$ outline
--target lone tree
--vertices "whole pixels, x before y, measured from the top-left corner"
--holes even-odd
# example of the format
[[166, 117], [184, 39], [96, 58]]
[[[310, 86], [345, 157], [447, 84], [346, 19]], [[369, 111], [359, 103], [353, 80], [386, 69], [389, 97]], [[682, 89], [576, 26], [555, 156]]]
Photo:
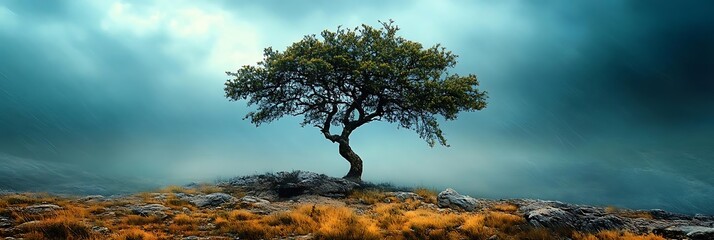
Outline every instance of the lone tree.
[[[350, 170], [343, 178], [360, 183], [363, 169], [362, 159], [350, 148], [350, 135], [359, 127], [374, 120], [396, 123], [401, 127], [415, 130], [432, 148], [437, 141], [440, 145], [448, 146], [437, 121], [437, 116], [441, 116], [446, 120], [455, 120], [459, 112], [481, 110], [486, 106], [486, 92], [477, 90], [479, 83], [475, 75], [462, 76], [455, 74], [449, 74], [446, 70], [455, 66], [457, 56], [438, 44], [426, 49], [420, 43], [404, 39], [396, 35], [399, 28], [390, 21], [381, 23], [381, 28], [374, 28], [364, 24], [353, 29], [338, 28], [335, 32], [324, 30], [319, 37], [308, 35], [281, 52], [268, 47], [264, 51], [264, 59], [255, 66], [244, 66], [235, 72], [226, 72], [232, 78], [225, 83], [226, 97], [233, 101], [248, 99], [248, 105], [257, 105], [257, 110], [247, 114], [244, 119], [249, 119], [257, 126], [286, 116], [305, 116], [301, 126], [309, 125], [318, 128], [327, 140], [339, 144], [339, 154], [350, 163]], [[333, 134], [332, 126], [341, 127], [339, 134]]]

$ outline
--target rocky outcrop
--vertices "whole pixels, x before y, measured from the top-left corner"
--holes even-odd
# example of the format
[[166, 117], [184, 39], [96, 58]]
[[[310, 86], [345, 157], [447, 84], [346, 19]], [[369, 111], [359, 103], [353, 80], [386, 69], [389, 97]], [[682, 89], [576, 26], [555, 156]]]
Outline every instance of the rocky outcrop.
[[704, 240], [709, 240], [714, 239], [714, 228], [709, 227], [697, 226], [686, 225], [684, 226], [673, 226], [661, 229], [656, 229], [654, 232], [661, 235], [666, 238], [671, 239], [681, 239]]
[[572, 229], [584, 232], [595, 232], [603, 230], [624, 230], [644, 234], [652, 232], [676, 239], [714, 239], [708, 234], [713, 234], [714, 228], [708, 227], [714, 225], [714, 219], [709, 216], [701, 215], [694, 217], [687, 215], [668, 212], [661, 210], [653, 210], [645, 211], [629, 210], [609, 211], [605, 208], [581, 205], [568, 204], [556, 201], [548, 201], [524, 199], [510, 201], [519, 206], [518, 210], [530, 225], [538, 227], [544, 227], [552, 229]]
[[345, 179], [326, 176], [327, 175], [303, 171], [287, 172], [269, 173], [235, 178], [218, 184], [223, 186], [238, 187], [242, 188], [250, 195], [272, 201], [280, 199], [290, 198], [301, 195], [317, 195], [329, 197], [344, 197], [354, 189], [360, 186], [359, 184]]
[[540, 227], [555, 228], [573, 228], [572, 224], [576, 219], [574, 215], [570, 213], [559, 208], [549, 207], [543, 207], [526, 212], [524, 216], [528, 222], [532, 225]]
[[202, 194], [197, 195], [193, 195], [181, 193], [175, 195], [182, 200], [187, 201], [198, 207], [217, 207], [223, 204], [228, 203], [232, 203], [236, 201], [234, 197], [228, 194], [224, 193], [214, 193], [202, 195]]
[[170, 209], [160, 204], [148, 204], [146, 205], [134, 206], [130, 206], [129, 209], [135, 214], [148, 217], [153, 216], [158, 217], [162, 219], [167, 217], [167, 214], [163, 211]]
[[609, 214], [602, 208], [587, 206], [567, 204], [556, 201], [522, 200], [519, 210], [530, 225], [555, 229], [561, 228], [570, 229], [574, 229], [586, 232], [596, 232], [601, 230], [622, 229], [629, 229], [633, 228], [632, 224], [628, 224], [623, 218], [613, 214]]
[[670, 220], [689, 220], [693, 219], [692, 216], [681, 214], [669, 212], [659, 209], [654, 209], [648, 211], [651, 216], [655, 219]]
[[439, 193], [437, 197], [437, 203], [439, 207], [445, 208], [460, 209], [468, 211], [474, 211], [479, 205], [479, 201], [472, 197], [460, 194], [451, 188], [447, 188], [447, 189]]

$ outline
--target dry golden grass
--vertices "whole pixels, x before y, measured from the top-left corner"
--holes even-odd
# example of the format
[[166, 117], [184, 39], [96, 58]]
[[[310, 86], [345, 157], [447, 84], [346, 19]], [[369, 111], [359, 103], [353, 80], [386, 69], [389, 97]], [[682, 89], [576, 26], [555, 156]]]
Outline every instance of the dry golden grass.
[[155, 194], [150, 193], [146, 192], [142, 192], [135, 195], [137, 197], [140, 199], [140, 203], [149, 204], [153, 204], [155, 203], [160, 204], [162, 203], [160, 199], [157, 199]]
[[17, 206], [26, 206], [34, 204], [47, 203], [53, 203], [57, 204], [62, 203], [67, 203], [69, 199], [62, 198], [57, 196], [46, 193], [23, 193], [19, 194], [13, 194], [0, 196], [0, 198], [4, 204], [4, 205], [8, 206], [12, 205]]
[[194, 225], [198, 223], [198, 220], [195, 219], [188, 215], [184, 214], [178, 214], [173, 217], [173, 221], [175, 224], [182, 225]]
[[137, 228], [127, 228], [129, 229], [124, 229], [120, 231], [112, 237], [112, 239], [121, 240], [155, 240], [159, 238], [156, 235]]
[[268, 216], [263, 218], [262, 221], [269, 226], [273, 227], [273, 231], [280, 236], [291, 233], [303, 235], [314, 231], [317, 227], [317, 223], [314, 219], [309, 216], [296, 211], [290, 211], [288, 212], [281, 212], [276, 214], [272, 214]]
[[196, 210], [196, 207], [188, 201], [182, 200], [177, 197], [173, 194], [170, 194], [166, 196], [165, 200], [160, 203], [167, 207], [168, 207], [175, 210], [181, 210], [179, 209], [187, 208], [191, 210]]
[[293, 211], [302, 215], [310, 217], [316, 224], [317, 231], [315, 233], [316, 239], [381, 239], [380, 230], [375, 221], [371, 219], [357, 215], [352, 209], [345, 207], [310, 205], [304, 205]]
[[264, 216], [257, 215], [244, 210], [235, 210], [228, 213], [226, 217], [217, 217], [214, 222], [221, 232], [233, 233], [240, 237], [249, 239], [270, 238], [282, 236], [314, 234], [315, 239], [381, 239], [379, 228], [374, 220], [357, 215], [350, 208], [344, 207], [313, 205], [302, 205], [291, 211], [280, 212]]
[[576, 240], [665, 240], [665, 238], [651, 233], [646, 235], [638, 235], [628, 232], [609, 230], [604, 230], [606, 231], [601, 231], [595, 234], [585, 233], [573, 233], [573, 239]]
[[380, 239], [382, 238], [379, 227], [377, 227], [375, 221], [368, 218], [359, 217], [350, 210], [344, 210], [336, 209], [345, 212], [324, 216], [319, 228], [315, 234], [316, 239]]
[[51, 218], [26, 223], [21, 226], [21, 230], [28, 233], [24, 237], [28, 239], [89, 239], [95, 237], [95, 235], [89, 227], [76, 218], [65, 216], [59, 216]]
[[250, 220], [260, 218], [257, 215], [247, 210], [243, 209], [236, 209], [238, 210], [234, 210], [228, 213], [228, 218], [234, 220]]
[[89, 213], [94, 214], [100, 214], [105, 212], [106, 210], [107, 209], [103, 206], [99, 205], [89, 205], [86, 207], [86, 211]]
[[349, 198], [360, 200], [363, 203], [372, 205], [373, 204], [380, 202], [386, 198], [387, 198], [387, 196], [384, 192], [377, 190], [371, 189], [368, 189], [364, 190], [357, 190], [352, 192], [349, 196]]
[[207, 194], [220, 192], [224, 192], [224, 189], [220, 187], [213, 184], [202, 183], [194, 187], [186, 187], [174, 185], [170, 185], [159, 190], [158, 192], [165, 193], [175, 193], [196, 194], [200, 193]]
[[231, 186], [221, 186], [222, 190], [221, 192], [231, 195], [237, 198], [241, 198], [247, 195], [245, 191], [246, 190], [241, 187]]
[[436, 204], [437, 202], [437, 196], [438, 194], [436, 190], [421, 187], [413, 190], [413, 192], [423, 198], [425, 203], [431, 203]]
[[214, 193], [223, 192], [223, 188], [220, 187], [212, 184], [208, 184], [204, 183], [203, 184], [199, 184], [195, 189], [200, 192], [205, 194], [209, 194]]
[[375, 214], [375, 218], [378, 222], [378, 226], [385, 230], [389, 233], [396, 233], [400, 232], [403, 225], [407, 220], [403, 213], [404, 211], [401, 205], [397, 204], [389, 204], [381, 203], [374, 206], [372, 210]]
[[650, 212], [642, 211], [624, 210], [613, 206], [609, 206], [605, 208], [605, 212], [610, 214], [614, 214], [623, 217], [632, 218], [653, 219], [653, 217]]
[[163, 193], [177, 193], [194, 194], [198, 193], [195, 189], [189, 188], [184, 187], [175, 185], [170, 185], [158, 190], [158, 192]]
[[163, 221], [158, 217], [156, 216], [149, 216], [131, 215], [127, 215], [124, 219], [124, 223], [130, 225], [144, 225], [154, 223], [159, 223]]
[[507, 213], [499, 212], [487, 212], [484, 222], [484, 225], [489, 227], [501, 229], [507, 229], [514, 226], [525, 223], [525, 219], [520, 216]]
[[[642, 235], [618, 231], [604, 231], [596, 233], [582, 233], [570, 231], [559, 231], [529, 227], [523, 217], [516, 214], [517, 206], [506, 203], [497, 204], [478, 212], [464, 212], [434, 209], [421, 201], [410, 199], [385, 203], [381, 201], [387, 195], [378, 191], [361, 191], [350, 196], [346, 206], [323, 205], [315, 204], [288, 205], [290, 209], [269, 214], [257, 214], [248, 209], [200, 209], [177, 198], [173, 192], [185, 190], [178, 188], [167, 188], [163, 198], [155, 198], [156, 194], [145, 193], [117, 201], [97, 202], [81, 202], [44, 194], [20, 194], [0, 196], [0, 215], [12, 218], [16, 224], [24, 223], [13, 236], [28, 239], [167, 239], [177, 236], [203, 236], [234, 235], [243, 239], [265, 239], [282, 238], [310, 234], [313, 239], [487, 239], [494, 235], [501, 239], [557, 239], [592, 240], [596, 239], [613, 240], [663, 240], [654, 234]], [[150, 203], [157, 202], [176, 210], [188, 208], [187, 212], [180, 211], [165, 219], [131, 214], [125, 206]], [[63, 209], [38, 213], [29, 213], [22, 210], [27, 205], [49, 203], [58, 205]], [[426, 200], [437, 197], [434, 192], [424, 189], [417, 193]], [[111, 231], [105, 235], [92, 231], [91, 226], [105, 226]], [[606, 210], [614, 214], [630, 214], [634, 212], [613, 208]], [[353, 204], [353, 199], [360, 199], [371, 205]], [[210, 223], [215, 224], [215, 229], [204, 227]]]
[[485, 221], [486, 217], [482, 214], [472, 214], [464, 217], [464, 221], [460, 228], [460, 229], [468, 238], [473, 239], [486, 239], [493, 235], [497, 234], [497, 230], [489, 227], [485, 227]]
[[51, 210], [40, 212], [35, 213], [18, 210], [9, 211], [11, 216], [17, 223], [21, 223], [39, 220], [46, 220], [56, 218], [86, 218], [89, 214], [88, 210], [82, 207], [78, 206], [68, 205], [63, 205], [61, 209], [57, 210]]
[[433, 211], [422, 209], [418, 209], [410, 211], [404, 212], [404, 216], [407, 220], [402, 227], [402, 233], [406, 239], [449, 239], [450, 237], [449, 233], [455, 231], [464, 221], [463, 217], [457, 214], [451, 213], [440, 213]]
[[[544, 228], [527, 228], [518, 232], [517, 232], [510, 236], [513, 239], [542, 240], [563, 239], [568, 239], [561, 236], [561, 234], [556, 233]], [[499, 236], [505, 236], [503, 234], [499, 234]], [[506, 237], [510, 235], [505, 235]]]
[[496, 204], [493, 206], [491, 208], [492, 211], [498, 211], [512, 213], [517, 211], [518, 207], [518, 206], [515, 205], [510, 203], [498, 203], [500, 204]]
[[226, 233], [230, 233], [234, 234], [242, 239], [264, 239], [274, 237], [271, 227], [259, 221], [243, 221], [239, 222], [229, 221], [228, 223], [221, 226], [219, 231]]

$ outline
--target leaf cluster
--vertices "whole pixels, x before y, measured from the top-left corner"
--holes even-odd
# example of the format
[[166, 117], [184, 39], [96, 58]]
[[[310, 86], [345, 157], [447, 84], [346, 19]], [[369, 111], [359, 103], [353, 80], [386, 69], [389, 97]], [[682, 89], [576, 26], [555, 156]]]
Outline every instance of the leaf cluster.
[[[328, 139], [334, 142], [348, 141], [352, 131], [370, 121], [384, 121], [397, 124], [401, 127], [415, 130], [431, 147], [437, 142], [446, 146], [446, 141], [437, 121], [437, 115], [449, 120], [455, 120], [459, 112], [481, 110], [486, 106], [486, 92], [478, 90], [479, 83], [475, 75], [461, 76], [457, 74], [448, 74], [447, 69], [455, 66], [457, 56], [439, 45], [425, 48], [419, 43], [405, 39], [397, 35], [399, 28], [390, 21], [381, 23], [380, 29], [365, 25], [351, 29], [339, 28], [335, 31], [324, 30], [319, 36], [308, 35], [281, 52], [270, 48], [264, 49], [264, 58], [255, 66], [244, 66], [235, 72], [226, 72], [232, 78], [225, 83], [226, 97], [234, 101], [248, 99], [248, 105], [256, 105], [258, 109], [247, 114], [246, 119], [257, 125], [275, 120], [285, 116], [304, 116], [302, 124], [318, 127]], [[330, 126], [342, 126], [341, 134], [331, 134]]]

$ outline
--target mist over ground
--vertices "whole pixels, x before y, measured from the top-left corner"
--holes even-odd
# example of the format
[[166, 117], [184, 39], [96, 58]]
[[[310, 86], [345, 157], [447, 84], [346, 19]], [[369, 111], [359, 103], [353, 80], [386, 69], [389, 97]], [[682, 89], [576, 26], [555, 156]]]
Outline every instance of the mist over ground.
[[327, 1], [196, 2], [184, 1], [9, 1], [0, 2], [0, 173], [0, 189], [20, 191], [46, 191], [108, 194], [271, 171], [307, 170], [342, 177], [349, 166], [337, 153], [337, 146], [324, 139], [317, 129], [299, 127], [300, 118], [288, 118], [257, 128], [241, 118], [249, 111], [244, 102], [227, 102], [223, 94], [224, 73], [261, 60], [262, 49], [271, 45], [279, 51], [307, 34], [365, 23], [376, 27], [378, 20], [394, 19], [403, 37], [431, 46], [438, 42], [461, 57], [453, 73], [476, 73], [490, 97], [487, 109], [460, 115], [457, 121], [441, 122], [451, 147], [430, 147], [414, 133], [385, 123], [371, 123], [353, 133], [353, 149], [365, 160], [363, 180], [435, 188], [452, 187], [462, 193], [484, 198], [539, 198], [577, 203], [637, 208], [660, 208], [676, 212], [714, 214], [714, 61], [714, 18], [709, 12], [714, 4], [702, 1], [656, 1], [640, 2], [606, 1], [580, 2], [548, 1], [537, 4], [507, 1], [397, 1], [386, 3], [371, 0], [351, 3]]

